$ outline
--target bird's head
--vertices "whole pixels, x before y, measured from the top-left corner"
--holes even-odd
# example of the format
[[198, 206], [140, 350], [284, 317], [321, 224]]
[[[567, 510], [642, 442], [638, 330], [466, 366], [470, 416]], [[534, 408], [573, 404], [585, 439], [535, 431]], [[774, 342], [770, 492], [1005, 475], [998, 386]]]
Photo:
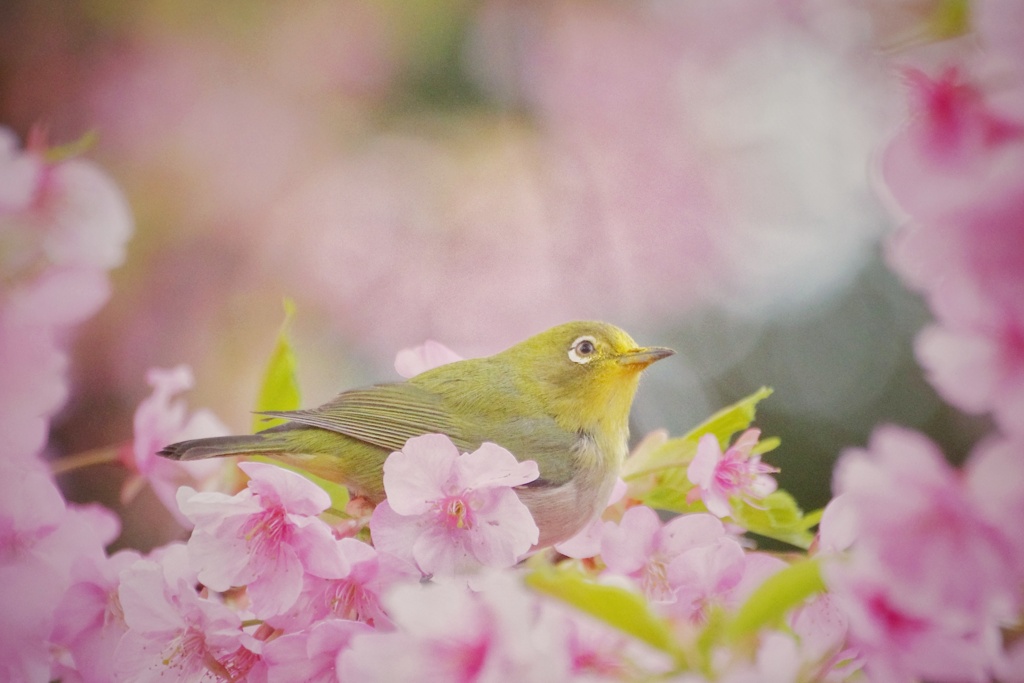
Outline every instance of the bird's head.
[[660, 347], [641, 347], [625, 331], [609, 323], [590, 321], [577, 321], [562, 324], [529, 338], [504, 352], [531, 394], [540, 398], [563, 428], [574, 431], [594, 432], [603, 429], [625, 430], [641, 372], [649, 365], [674, 353], [671, 349]]

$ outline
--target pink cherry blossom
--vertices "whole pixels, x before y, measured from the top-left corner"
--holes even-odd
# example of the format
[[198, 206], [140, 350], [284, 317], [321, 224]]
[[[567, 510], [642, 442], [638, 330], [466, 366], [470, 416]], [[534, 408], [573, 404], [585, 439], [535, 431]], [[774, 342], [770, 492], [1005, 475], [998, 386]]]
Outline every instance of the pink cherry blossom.
[[147, 381], [153, 388], [152, 394], [140, 403], [134, 415], [134, 440], [130, 453], [125, 453], [126, 464], [135, 474], [126, 481], [122, 489], [122, 502], [130, 501], [144, 483], [149, 483], [156, 495], [185, 527], [192, 525], [179, 509], [175, 497], [180, 486], [187, 485], [204, 489], [213, 486], [224, 466], [224, 461], [210, 460], [182, 463], [157, 456], [157, 452], [170, 443], [186, 439], [226, 435], [230, 432], [209, 410], [199, 410], [188, 416], [184, 402], [174, 396], [191, 388], [194, 382], [191, 370], [184, 364], [169, 370], [154, 368], [147, 373]]
[[4, 249], [0, 259], [0, 275], [11, 288], [2, 305], [21, 309], [24, 322], [54, 328], [77, 323], [91, 315], [106, 301], [110, 292], [105, 270], [120, 264], [124, 256], [124, 244], [132, 229], [132, 220], [124, 197], [108, 176], [92, 163], [81, 159], [69, 159], [53, 162], [44, 159], [45, 143], [40, 135], [26, 151], [18, 152], [13, 134], [0, 126], [0, 184], [6, 187], [0, 194], [0, 231], [4, 236]]
[[712, 543], [691, 548], [683, 552], [668, 565], [667, 579], [675, 594], [675, 601], [668, 606], [668, 612], [694, 623], [704, 623], [711, 608], [716, 606], [733, 607], [735, 589], [740, 586], [746, 571], [747, 559], [742, 548], [735, 539], [723, 537]]
[[5, 436], [5, 459], [35, 460], [46, 442], [50, 417], [65, 400], [67, 389], [64, 378], [66, 358], [48, 326], [27, 323], [20, 311], [0, 304], [0, 384], [5, 388], [0, 394], [0, 430]]
[[9, 456], [34, 458], [43, 447], [49, 418], [64, 402], [67, 394], [65, 344], [66, 328], [92, 315], [109, 297], [109, 284], [104, 270], [120, 263], [132, 224], [124, 198], [109, 178], [90, 162], [76, 159], [53, 162], [44, 159], [45, 145], [41, 138], [30, 144], [28, 150], [19, 150], [14, 134], [0, 126], [0, 233], [4, 247], [0, 248], [0, 277], [5, 287], [0, 303], [0, 394], [0, 433], [4, 433]]
[[1024, 138], [1016, 147], [1011, 168], [1004, 169], [1010, 180], [1005, 180], [996, 187], [986, 186], [961, 204], [924, 220], [916, 217], [888, 241], [886, 253], [888, 262], [912, 288], [923, 292], [940, 322], [955, 326], [991, 326], [991, 321], [1021, 310], [1020, 295], [1022, 291], [1021, 269], [1024, 264], [1024, 230], [1020, 226], [1022, 212], [1020, 197], [1024, 189]]
[[930, 381], [948, 402], [970, 413], [991, 412], [1003, 431], [1019, 432], [1024, 421], [1024, 261], [1024, 212], [1022, 174], [1024, 170], [1024, 90], [1017, 85], [1023, 64], [1006, 61], [1006, 29], [993, 23], [992, 17], [1016, 14], [998, 1], [986, 9], [984, 31], [996, 37], [997, 50], [963, 56], [963, 63], [948, 67], [935, 77], [911, 68], [906, 75], [911, 97], [911, 116], [884, 151], [882, 169], [886, 189], [910, 220], [890, 241], [887, 252], [890, 264], [910, 285], [925, 295], [938, 321], [920, 334], [914, 349]]
[[301, 593], [293, 606], [283, 614], [268, 619], [269, 624], [289, 631], [304, 628], [319, 620], [333, 618], [362, 621], [376, 628], [385, 628], [391, 623], [382, 606], [382, 597], [388, 589], [400, 581], [420, 576], [408, 564], [386, 553], [380, 553], [369, 544], [350, 538], [344, 538], [335, 542], [341, 569], [338, 576], [331, 578], [322, 578], [310, 574], [306, 575]]
[[1022, 433], [1024, 423], [1024, 316], [1008, 316], [1002, 321], [995, 322], [995, 329], [959, 329], [938, 325], [929, 326], [920, 333], [915, 344], [917, 356], [929, 379], [942, 396], [952, 404], [970, 413], [992, 412], [998, 424], [1008, 432]]
[[844, 551], [850, 547], [856, 538], [857, 529], [856, 509], [851, 506], [850, 497], [843, 493], [832, 498], [823, 510], [816, 541], [818, 553], [827, 554], [832, 554]]
[[512, 454], [495, 444], [486, 443], [472, 453], [461, 454], [446, 435], [430, 434], [410, 439], [402, 450], [391, 454], [384, 465], [384, 484], [388, 499], [375, 508], [370, 524], [375, 546], [380, 550], [409, 561], [425, 574], [450, 575], [472, 571], [480, 567], [510, 567], [539, 540], [539, 531], [527, 508], [518, 498], [513, 488], [536, 479], [540, 472], [533, 461], [518, 462]]
[[55, 613], [55, 623], [49, 640], [57, 667], [51, 677], [67, 681], [79, 680], [85, 683], [106, 683], [115, 679], [115, 651], [127, 627], [118, 595], [119, 574], [140, 559], [139, 553], [131, 550], [124, 550], [102, 560], [79, 562], [73, 570], [74, 578], [68, 590], [64, 593]]
[[356, 634], [373, 632], [367, 624], [341, 619], [328, 619], [314, 624], [306, 630], [287, 634], [268, 642], [263, 649], [263, 660], [267, 667], [267, 683], [290, 683], [297, 680], [306, 683], [334, 683], [339, 681], [336, 670], [337, 658]]
[[96, 312], [109, 297], [110, 288], [105, 271], [77, 264], [69, 266], [50, 266], [31, 281], [23, 284], [11, 292], [6, 303], [20, 315], [24, 324], [45, 326], [56, 329], [80, 323]]
[[637, 677], [635, 673], [641, 671], [650, 674], [666, 673], [674, 667], [671, 659], [666, 653], [658, 651], [612, 627], [574, 609], [560, 610], [568, 640], [567, 647], [571, 660], [571, 672], [574, 677], [584, 681], [599, 680], [631, 680]]
[[720, 517], [726, 517], [731, 513], [730, 500], [733, 496], [738, 496], [753, 504], [776, 489], [777, 484], [769, 474], [779, 470], [760, 461], [760, 455], [750, 453], [757, 443], [760, 433], [758, 429], [749, 429], [739, 436], [734, 444], [723, 453], [715, 436], [707, 433], [699, 440], [696, 453], [687, 470], [688, 478], [697, 488], [691, 490], [689, 497], [702, 500], [710, 513]]
[[993, 109], [988, 100], [988, 93], [974, 81], [966, 67], [950, 66], [934, 77], [916, 69], [907, 69], [904, 74], [911, 100], [908, 121], [884, 150], [882, 170], [887, 188], [901, 208], [917, 220], [929, 221], [990, 192], [1008, 179], [1006, 175], [1007, 156], [1015, 153], [1014, 147], [1024, 140], [1024, 125]]
[[762, 636], [753, 660], [749, 663], [735, 664], [716, 680], [726, 683], [760, 683], [769, 681], [783, 683], [795, 683], [799, 680], [798, 676], [801, 663], [798, 647], [792, 636], [776, 631], [769, 631]]
[[322, 489], [298, 474], [270, 464], [247, 462], [238, 465], [250, 478], [246, 489], [232, 496], [216, 492], [197, 492], [187, 486], [179, 489], [178, 502], [182, 513], [196, 525], [188, 542], [189, 555], [198, 571], [198, 580], [213, 590], [224, 591], [234, 586], [246, 586], [256, 617], [267, 618], [282, 613], [294, 604], [303, 587], [303, 577], [306, 572], [322, 577], [337, 577], [345, 574], [344, 560], [336, 551], [332, 531], [317, 516], [330, 506], [330, 497]]
[[[663, 525], [656, 512], [645, 506], [638, 506], [627, 509], [619, 523], [605, 522], [601, 548], [602, 557], [610, 572], [630, 577], [635, 580], [650, 601], [669, 602], [674, 600], [674, 592], [668, 581], [667, 565], [684, 549], [693, 544], [689, 542], [695, 530], [699, 542], [710, 541], [724, 533], [724, 529], [718, 521], [708, 515], [690, 516], [681, 516], [675, 519], [671, 529]], [[687, 534], [678, 536], [684, 539], [685, 545], [677, 543], [677, 531], [683, 526], [696, 527]]]
[[848, 619], [833, 597], [826, 593], [816, 596], [795, 610], [788, 618], [793, 634], [797, 637], [802, 668], [813, 672], [812, 680], [831, 681], [844, 680], [861, 667], [862, 663], [856, 650], [847, 647]]
[[[717, 594], [711, 593], [711, 599], [706, 606], [717, 605], [729, 610], [739, 607], [767, 578], [789, 565], [780, 557], [771, 553], [748, 550], [744, 554], [741, 577], [735, 583], [731, 583], [731, 587]], [[705, 616], [702, 612], [699, 616]]]
[[109, 296], [109, 288], [105, 273], [98, 269], [76, 267], [48, 267], [31, 280], [10, 288], [0, 300], [0, 383], [5, 388], [0, 394], [0, 431], [6, 435], [7, 457], [35, 458], [44, 444], [50, 416], [66, 401], [68, 389], [65, 376], [67, 362], [64, 339], [66, 329], [94, 312]]
[[[1012, 562], [1020, 585], [1024, 585], [1024, 535], [1019, 532], [1019, 520], [1024, 519], [1024, 440], [1018, 437], [1008, 438], [992, 435], [976, 446], [964, 467], [965, 483], [980, 512], [991, 525], [1001, 533], [1014, 558]], [[1019, 598], [1024, 603], [1024, 595]]]
[[90, 162], [79, 159], [70, 159], [48, 168], [49, 173], [44, 175], [35, 209], [52, 222], [52, 228], [44, 243], [48, 259], [55, 265], [75, 264], [107, 270], [118, 265], [124, 260], [124, 244], [131, 232], [133, 221], [125, 198], [108, 176]]
[[759, 552], [744, 552], [738, 540], [727, 535], [710, 544], [696, 547], [684, 552], [668, 566], [668, 582], [675, 587], [675, 602], [664, 605], [663, 610], [672, 617], [700, 625], [705, 623], [712, 609], [735, 610], [770, 576], [787, 566], [783, 560], [773, 555]]
[[702, 513], [678, 516], [663, 525], [655, 511], [643, 505], [627, 509], [619, 524], [607, 521], [601, 549], [601, 556], [611, 573], [627, 576], [636, 582], [650, 601], [668, 604], [670, 610], [688, 619], [700, 620], [707, 606], [721, 598], [738, 584], [744, 573], [744, 554], [737, 541], [727, 535], [723, 524], [714, 516]]
[[[885, 425], [875, 431], [867, 449], [851, 449], [844, 453], [836, 467], [834, 485], [838, 494], [847, 496], [847, 504], [855, 511], [856, 539], [850, 553], [870, 557], [894, 573], [890, 580], [900, 587], [903, 597], [920, 596], [922, 608], [942, 604], [946, 613], [958, 610], [967, 615], [988, 617], [1016, 591], [1007, 572], [1010, 550], [1002, 533], [984, 516], [978, 502], [932, 442], [917, 432]], [[956, 566], [948, 564], [956, 556]]]
[[47, 161], [41, 141], [20, 153], [12, 133], [0, 127], [0, 276], [5, 286], [0, 302], [0, 429], [4, 436], [4, 456], [0, 461], [0, 627], [0, 678], [14, 680], [47, 680], [69, 672], [71, 650], [47, 642], [62, 622], [54, 617], [77, 568], [104, 562], [103, 548], [119, 534], [119, 524], [110, 512], [67, 505], [38, 456], [44, 445], [51, 417], [67, 398], [65, 341], [68, 328], [94, 313], [110, 295], [105, 269], [118, 264], [132, 223], [123, 198], [109, 178], [89, 162], [79, 160]]
[[920, 333], [914, 349], [929, 378], [947, 401], [971, 413], [991, 412], [1005, 432], [1018, 432], [1024, 422], [1024, 203], [1020, 202], [1024, 187], [1020, 179], [1024, 166], [1024, 140], [1020, 141], [1014, 184], [997, 192], [989, 188], [969, 204], [922, 224], [910, 224], [889, 243], [889, 262], [915, 288], [925, 294], [938, 322]]
[[849, 615], [851, 642], [864, 653], [866, 669], [881, 677], [918, 677], [939, 681], [984, 680], [993, 667], [999, 651], [999, 625], [1016, 614], [1022, 603], [1013, 568], [1013, 550], [1002, 532], [984, 515], [981, 506], [935, 446], [921, 434], [893, 427], [877, 428], [867, 450], [853, 449], [843, 454], [836, 468], [835, 491], [844, 496], [855, 524], [855, 539], [847, 555], [833, 558], [826, 566], [826, 581], [844, 611]]
[[51, 566], [31, 556], [16, 563], [3, 563], [0, 567], [0, 599], [5, 607], [0, 612], [0, 632], [4, 633], [4, 638], [0, 639], [0, 679], [14, 681], [49, 681], [50, 667], [47, 640], [52, 624], [52, 616], [61, 592], [66, 585], [66, 578]]
[[399, 375], [409, 378], [431, 369], [463, 359], [461, 356], [438, 342], [429, 340], [419, 346], [399, 351], [395, 360], [395, 368]]
[[1018, 639], [1007, 646], [1007, 651], [1005, 655], [998, 664], [996, 678], [1002, 683], [1024, 683], [1024, 640]]
[[195, 589], [197, 577], [189, 567], [188, 554], [184, 546], [176, 545], [163, 550], [158, 561], [141, 559], [122, 572], [118, 597], [128, 629], [118, 645], [115, 658], [119, 681], [142, 683], [165, 681], [211, 681], [231, 677], [225, 663], [237, 656], [239, 650], [259, 647], [257, 642], [242, 631], [240, 617], [223, 604], [201, 596]]
[[38, 461], [7, 460], [0, 458], [0, 605], [0, 634], [0, 678], [14, 680], [49, 680], [48, 642], [54, 623], [54, 614], [72, 580], [72, 571], [76, 567], [104, 561], [104, 546], [118, 534], [118, 526], [111, 513], [93, 508], [84, 509], [66, 504], [42, 463]]
[[131, 232], [133, 221], [125, 198], [109, 177], [91, 162], [75, 158], [52, 162], [43, 159], [45, 143], [41, 138], [30, 142], [29, 149], [19, 153], [13, 134], [0, 126], [0, 178], [5, 189], [0, 192], [0, 220], [14, 250], [5, 253], [0, 268], [6, 277], [19, 273], [38, 258], [53, 266], [82, 266], [103, 270], [119, 265], [124, 259], [124, 244]]
[[997, 64], [1008, 70], [1021, 71], [1024, 67], [1024, 47], [1020, 40], [1020, 28], [1024, 23], [1024, 7], [1014, 0], [989, 0], [971, 8], [971, 24], [983, 39], [987, 56], [995, 56]]
[[399, 630], [388, 633], [376, 633], [354, 636], [350, 649], [340, 654], [338, 668], [340, 680], [433, 681], [459, 683], [494, 683], [510, 680], [561, 683], [569, 678], [570, 662], [566, 630], [559, 614], [551, 610], [534, 594], [529, 593], [514, 576], [489, 575], [479, 583], [475, 592], [458, 583], [428, 584], [402, 584], [388, 596], [387, 607]]
[[8, 128], [0, 127], [0, 182], [0, 214], [13, 214], [28, 210], [36, 195], [43, 164], [40, 155], [21, 152], [15, 135]]
[[722, 647], [713, 655], [712, 660], [718, 670], [715, 680], [724, 683], [757, 683], [774, 682], [796, 683], [806, 681], [818, 683], [838, 683], [849, 680], [859, 669], [860, 663], [854, 652], [844, 648], [847, 622], [845, 616], [826, 594], [810, 600], [790, 614], [788, 620], [789, 631], [765, 630], [759, 636], [752, 657], [748, 659]]
[[40, 461], [10, 461], [3, 457], [0, 461], [0, 560], [7, 562], [15, 560], [33, 549], [36, 541], [51, 533], [58, 527], [66, 512], [66, 504], [59, 490]]
[[862, 655], [869, 680], [909, 681], [922, 679], [938, 681], [988, 681], [998, 650], [998, 630], [991, 625], [981, 628], [972, 627], [944, 617], [939, 606], [917, 611], [907, 605], [898, 593], [886, 584], [886, 578], [880, 573], [874, 576], [867, 572], [832, 572], [829, 577], [830, 587], [840, 607], [850, 620], [850, 636], [852, 644]]

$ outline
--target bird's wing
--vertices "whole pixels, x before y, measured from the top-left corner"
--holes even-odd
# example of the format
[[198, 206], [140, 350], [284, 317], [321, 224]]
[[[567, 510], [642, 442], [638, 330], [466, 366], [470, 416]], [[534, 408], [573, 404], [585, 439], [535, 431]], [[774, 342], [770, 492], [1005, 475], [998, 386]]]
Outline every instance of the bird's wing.
[[575, 455], [580, 446], [580, 437], [559, 427], [552, 418], [544, 416], [515, 419], [491, 429], [486, 439], [504, 447], [514, 454], [520, 460], [533, 460], [537, 463], [541, 476], [527, 486], [560, 486], [569, 482], [577, 474], [578, 466], [575, 461]]
[[346, 391], [331, 401], [315, 409], [292, 411], [267, 411], [259, 413], [344, 434], [353, 438], [394, 451], [401, 449], [409, 438], [429, 433], [446, 433], [459, 448], [473, 448], [458, 431], [452, 416], [436, 394], [407, 383], [378, 385]]
[[261, 414], [341, 433], [356, 439], [393, 451], [400, 450], [410, 438], [430, 433], [446, 434], [461, 451], [474, 451], [485, 441], [494, 442], [509, 450], [520, 460], [535, 459], [541, 472], [535, 485], [563, 485], [574, 476], [573, 455], [579, 444], [578, 437], [562, 429], [548, 416], [510, 418], [494, 410], [494, 400], [489, 406], [460, 404], [457, 416], [446, 400], [430, 389], [407, 382], [372, 386], [344, 392], [331, 401], [315, 409], [292, 411], [266, 411]]

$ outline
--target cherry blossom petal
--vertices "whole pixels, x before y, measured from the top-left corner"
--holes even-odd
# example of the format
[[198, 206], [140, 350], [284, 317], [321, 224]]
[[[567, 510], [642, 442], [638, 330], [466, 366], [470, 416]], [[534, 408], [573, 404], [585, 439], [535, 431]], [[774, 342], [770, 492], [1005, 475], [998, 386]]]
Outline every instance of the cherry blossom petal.
[[395, 369], [400, 376], [410, 378], [428, 370], [461, 360], [463, 358], [442, 344], [432, 340], [427, 340], [423, 345], [399, 351], [394, 362]]
[[703, 488], [710, 488], [716, 467], [722, 456], [722, 452], [717, 439], [713, 434], [705, 434], [699, 439], [697, 449], [687, 469], [688, 479], [694, 484]]
[[697, 513], [676, 516], [664, 525], [660, 546], [667, 554], [675, 554], [696, 547], [709, 545], [715, 543], [725, 535], [725, 527], [717, 517], [709, 514]]
[[610, 569], [625, 575], [630, 575], [642, 568], [655, 548], [655, 539], [661, 528], [661, 522], [656, 512], [645, 506], [636, 506], [626, 510], [618, 524], [611, 522], [605, 522], [601, 548], [602, 558]]
[[305, 516], [317, 516], [331, 505], [330, 495], [310, 480], [294, 472], [272, 464], [255, 462], [240, 462], [237, 466], [251, 478], [247, 486], [254, 494], [262, 499], [264, 507], [268, 504], [279, 505], [287, 512]]
[[178, 499], [183, 514], [196, 525], [188, 542], [189, 553], [198, 571], [199, 580], [214, 590], [224, 591], [232, 587], [247, 586], [254, 614], [263, 620], [287, 611], [298, 598], [307, 572], [325, 578], [342, 574], [347, 570], [335, 547], [335, 540], [329, 527], [315, 515], [331, 504], [327, 493], [300, 475], [273, 465], [249, 462], [242, 464], [242, 469], [251, 476], [246, 489], [232, 496], [214, 492], [198, 493], [184, 486], [179, 492]]
[[267, 683], [289, 683], [300, 681], [307, 683], [335, 683], [338, 679], [336, 668], [337, 658], [355, 635], [372, 632], [370, 628], [362, 623], [339, 619], [330, 619], [316, 623], [306, 631], [284, 635], [266, 644], [263, 651], [263, 659], [267, 665]]
[[391, 454], [385, 463], [383, 479], [391, 508], [398, 513], [405, 515], [421, 514], [430, 509], [432, 502], [444, 494], [454, 462], [460, 455], [458, 449], [445, 435], [428, 434], [409, 439], [401, 451]]
[[536, 479], [539, 475], [538, 465], [532, 460], [520, 462], [507, 450], [493, 443], [485, 442], [478, 449], [459, 458], [455, 466], [460, 487], [467, 489], [480, 489], [494, 487], [510, 487], [526, 484]]
[[392, 510], [389, 503], [386, 499], [375, 507], [371, 518], [370, 525], [374, 546], [378, 550], [415, 566], [415, 561], [412, 550], [417, 540], [430, 527], [430, 519], [425, 515], [413, 517], [405, 515], [400, 515]]
[[[484, 566], [510, 567], [539, 540], [539, 531], [528, 510], [512, 489], [512, 485], [532, 479], [536, 472], [534, 463], [519, 463], [504, 449], [488, 444], [473, 453], [460, 455], [449, 439], [439, 434], [410, 439], [403, 451], [392, 453], [384, 465], [384, 483], [388, 499], [374, 510], [370, 525], [377, 548], [413, 563], [426, 575], [465, 574]], [[468, 469], [461, 464], [469, 460]]]
[[478, 562], [491, 567], [506, 567], [514, 565], [539, 539], [539, 531], [528, 509], [509, 488], [497, 491], [490, 499], [486, 508], [479, 513], [480, 527], [468, 537], [470, 550]]

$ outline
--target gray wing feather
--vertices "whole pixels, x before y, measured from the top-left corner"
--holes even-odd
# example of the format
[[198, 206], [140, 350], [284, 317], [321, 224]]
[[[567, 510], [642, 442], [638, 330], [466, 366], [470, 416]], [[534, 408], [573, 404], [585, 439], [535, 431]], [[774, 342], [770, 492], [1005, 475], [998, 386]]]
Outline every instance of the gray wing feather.
[[408, 383], [378, 385], [344, 392], [331, 401], [315, 409], [292, 411], [266, 411], [259, 414], [333, 431], [393, 451], [400, 450], [409, 438], [429, 433], [447, 434], [456, 446], [465, 452], [475, 450], [484, 441], [494, 442], [509, 450], [520, 460], [537, 460], [541, 476], [536, 485], [559, 486], [571, 480], [574, 474], [574, 455], [580, 444], [578, 435], [565, 432], [548, 416], [529, 417], [511, 421], [484, 410], [477, 412], [464, 403], [460, 403], [460, 418], [454, 415], [441, 396], [425, 388]]
[[344, 392], [331, 401], [315, 409], [292, 411], [266, 411], [259, 414], [283, 419], [340, 433], [391, 450], [400, 450], [409, 438], [428, 433], [447, 433], [456, 444], [464, 448], [469, 446], [459, 433], [454, 420], [437, 395], [415, 386], [403, 383], [378, 385]]

